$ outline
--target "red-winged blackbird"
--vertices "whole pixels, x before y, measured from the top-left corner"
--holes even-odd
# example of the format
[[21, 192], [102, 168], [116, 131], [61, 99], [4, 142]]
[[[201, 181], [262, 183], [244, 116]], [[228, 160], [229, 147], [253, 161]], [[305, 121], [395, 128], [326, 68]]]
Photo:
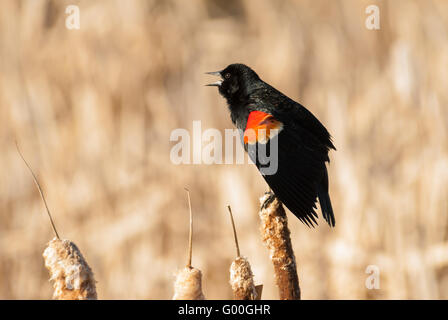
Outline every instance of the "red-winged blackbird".
[[[242, 139], [246, 150], [252, 145], [268, 144], [276, 138], [278, 146], [278, 168], [274, 174], [264, 174], [257, 158], [257, 152], [249, 152], [249, 156], [257, 166], [266, 181], [277, 197], [285, 204], [287, 208], [303, 222], [308, 225], [317, 224], [316, 203], [318, 197], [323, 216], [330, 226], [335, 226], [335, 219], [329, 195], [328, 180], [328, 174], [325, 162], [329, 162], [328, 153], [330, 149], [335, 149], [328, 131], [312, 113], [300, 104], [289, 98], [265, 82], [248, 66], [241, 64], [232, 64], [221, 71], [207, 73], [221, 77], [220, 80], [208, 85], [218, 87], [220, 93], [227, 101], [231, 116], [231, 120], [244, 135]], [[265, 135], [247, 135], [248, 129], [255, 130], [264, 129]], [[271, 137], [269, 131], [277, 128], [277, 135]]]

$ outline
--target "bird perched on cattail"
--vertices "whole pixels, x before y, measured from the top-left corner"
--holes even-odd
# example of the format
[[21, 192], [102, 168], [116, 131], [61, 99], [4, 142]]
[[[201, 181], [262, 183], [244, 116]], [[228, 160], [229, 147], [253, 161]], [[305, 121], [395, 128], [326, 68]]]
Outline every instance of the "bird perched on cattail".
[[[221, 71], [207, 73], [221, 77], [218, 81], [207, 85], [218, 87], [220, 93], [227, 101], [232, 121], [240, 131], [243, 144], [251, 159], [255, 164], [274, 193], [296, 217], [306, 224], [313, 226], [317, 223], [316, 202], [318, 197], [323, 216], [330, 226], [335, 226], [335, 219], [329, 195], [328, 176], [326, 162], [330, 162], [328, 154], [331, 149], [335, 149], [329, 132], [313, 114], [303, 106], [291, 99], [260, 79], [256, 72], [244, 64], [232, 64]], [[277, 164], [275, 172], [264, 172], [260, 154], [256, 149], [262, 147], [268, 149], [276, 143], [277, 151], [275, 160]]]

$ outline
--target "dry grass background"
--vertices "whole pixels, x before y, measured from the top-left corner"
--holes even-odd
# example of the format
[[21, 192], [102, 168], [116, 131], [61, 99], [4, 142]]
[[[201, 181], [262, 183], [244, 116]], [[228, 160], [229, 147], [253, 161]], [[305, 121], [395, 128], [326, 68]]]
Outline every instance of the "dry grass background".
[[[428, 298], [448, 298], [448, 142], [448, 1], [274, 1], [86, 1], [3, 0], [0, 8], [0, 299], [49, 299], [53, 291], [42, 259], [43, 248], [53, 236], [40, 197], [14, 146], [15, 137], [39, 177], [61, 237], [75, 241], [95, 273], [99, 299], [171, 299], [175, 271], [184, 265], [188, 240], [188, 208], [183, 187], [190, 188], [195, 219], [194, 265], [203, 271], [203, 290], [208, 299], [232, 298], [228, 269], [234, 257], [234, 243], [225, 205], [231, 204], [237, 225], [241, 249], [251, 262], [256, 284], [264, 283], [263, 299], [277, 298], [272, 265], [259, 237], [258, 200], [267, 187], [255, 168], [249, 165], [174, 165], [169, 161], [170, 133], [176, 127], [191, 129], [193, 120], [202, 120], [202, 128], [232, 128], [223, 99], [211, 88], [202, 86], [210, 79], [202, 73], [219, 69], [234, 61], [251, 65], [263, 78], [309, 108], [331, 131], [338, 151], [331, 154], [331, 194], [337, 222], [335, 230], [330, 230], [320, 218], [320, 226], [313, 231], [289, 215], [303, 299]], [[381, 31], [369, 31], [364, 27], [365, 9], [368, 4], [378, 4], [381, 11]], [[65, 28], [65, 5], [79, 4], [81, 12], [81, 29], [73, 32]], [[365, 289], [365, 268], [372, 263], [381, 269], [381, 290]]]

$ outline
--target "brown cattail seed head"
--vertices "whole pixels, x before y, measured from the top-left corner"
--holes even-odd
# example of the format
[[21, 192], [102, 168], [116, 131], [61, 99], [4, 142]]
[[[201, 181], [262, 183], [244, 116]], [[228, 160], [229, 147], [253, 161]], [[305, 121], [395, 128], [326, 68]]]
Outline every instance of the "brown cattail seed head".
[[93, 273], [77, 246], [72, 242], [68, 240], [62, 240], [55, 238], [48, 243], [48, 245], [43, 254], [45, 265], [50, 274], [50, 280], [53, 281], [54, 293], [53, 298], [61, 300], [80, 300], [97, 299], [96, 284]]
[[204, 300], [205, 298], [202, 292], [202, 275], [201, 271], [195, 268], [188, 266], [181, 270], [177, 273], [176, 280], [174, 286], [174, 292], [173, 300]]
[[276, 283], [279, 289], [280, 300], [291, 300], [300, 299], [300, 290], [295, 258], [291, 243], [290, 234], [287, 224], [287, 216], [282, 204], [275, 196], [272, 192], [267, 192], [260, 200], [262, 205], [259, 214], [261, 222], [261, 232], [263, 241], [268, 249], [270, 254], [270, 258], [274, 266]]
[[230, 270], [230, 283], [236, 300], [257, 300], [257, 291], [256, 291], [253, 279], [253, 274], [248, 260], [242, 257], [237, 257], [231, 265]]

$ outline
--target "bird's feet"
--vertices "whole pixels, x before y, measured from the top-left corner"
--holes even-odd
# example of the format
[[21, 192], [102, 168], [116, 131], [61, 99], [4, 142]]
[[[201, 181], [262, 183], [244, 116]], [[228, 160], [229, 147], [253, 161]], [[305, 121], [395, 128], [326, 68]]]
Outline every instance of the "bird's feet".
[[261, 206], [261, 210], [263, 210], [267, 208], [276, 198], [275, 194], [274, 193], [270, 188], [264, 195], [263, 198], [263, 202]]

